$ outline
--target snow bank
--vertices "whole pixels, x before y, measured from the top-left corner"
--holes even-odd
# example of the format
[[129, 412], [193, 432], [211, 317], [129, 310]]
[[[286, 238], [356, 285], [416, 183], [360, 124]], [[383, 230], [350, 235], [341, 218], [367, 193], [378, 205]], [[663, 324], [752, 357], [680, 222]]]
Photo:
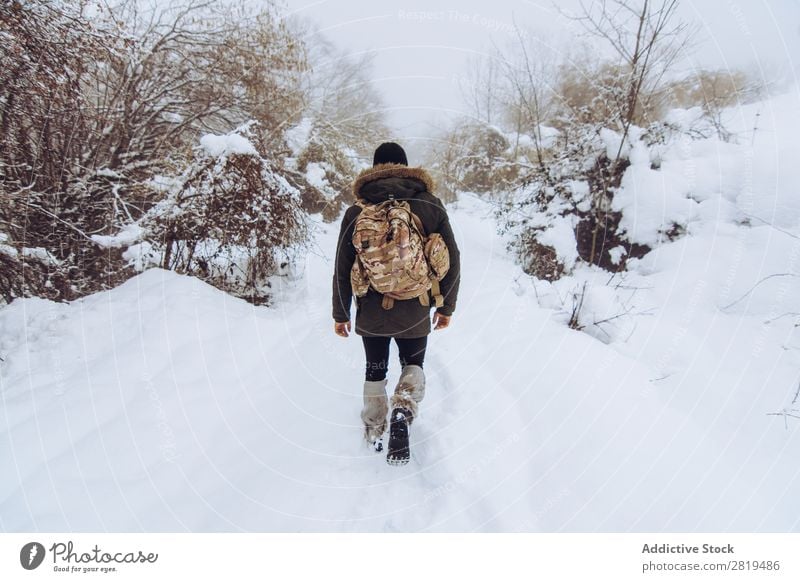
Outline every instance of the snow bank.
[[[700, 223], [721, 221], [734, 222], [751, 219], [785, 228], [800, 225], [800, 198], [795, 190], [800, 181], [800, 166], [796, 162], [800, 157], [800, 90], [795, 90], [764, 102], [733, 108], [725, 112], [724, 122], [734, 136], [735, 143], [727, 143], [715, 137], [692, 139], [687, 136], [648, 149], [638, 138], [638, 130], [631, 135], [631, 146], [625, 148], [624, 154], [631, 162], [613, 199], [612, 208], [623, 213], [621, 224], [632, 241], [654, 246], [665, 240], [664, 234], [676, 225], [688, 230], [699, 227]], [[697, 124], [699, 112], [695, 109], [675, 110], [667, 116], [668, 121], [685, 129]], [[619, 147], [619, 135], [605, 130], [602, 135], [609, 152]], [[651, 160], [658, 158], [658, 167], [653, 167]]]
[[686, 109], [678, 108], [668, 111], [664, 118], [665, 122], [676, 127], [685, 132], [687, 132], [694, 128], [702, 119], [704, 115], [702, 108], [698, 106]]
[[574, 215], [552, 217], [547, 229], [537, 235], [537, 241], [554, 249], [559, 260], [564, 266], [567, 271], [571, 270], [574, 266], [579, 257], [574, 231]]
[[727, 110], [725, 120], [729, 127], [737, 136], [743, 148], [742, 162], [739, 171], [742, 176], [741, 187], [736, 203], [746, 214], [755, 215], [759, 219], [783, 228], [793, 228], [800, 225], [800, 197], [797, 192], [800, 181], [800, 138], [800, 86], [796, 85], [785, 94], [765, 101]]
[[684, 226], [696, 215], [695, 208], [696, 202], [686, 197], [689, 190], [684, 175], [662, 166], [661, 170], [651, 170], [649, 158], [645, 156], [637, 159], [632, 156], [632, 163], [623, 176], [620, 189], [616, 192], [612, 201], [612, 208], [622, 212], [620, 225], [626, 232], [629, 239], [652, 247], [658, 244], [673, 224]]

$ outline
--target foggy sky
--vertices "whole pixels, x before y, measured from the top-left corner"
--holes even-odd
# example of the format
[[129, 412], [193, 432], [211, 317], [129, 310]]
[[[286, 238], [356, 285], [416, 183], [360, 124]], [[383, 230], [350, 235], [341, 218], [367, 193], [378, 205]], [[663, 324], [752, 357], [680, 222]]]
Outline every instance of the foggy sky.
[[[338, 0], [284, 0], [292, 17], [312, 20], [326, 37], [353, 54], [374, 53], [373, 77], [387, 104], [387, 118], [396, 130], [398, 138], [408, 140], [430, 131], [431, 124], [441, 123], [447, 114], [468, 113], [460, 96], [459, 79], [463, 79], [469, 56], [485, 53], [493, 41], [502, 46], [515, 39], [514, 22], [537, 41], [552, 46], [564, 47], [579, 41], [580, 28], [560, 13], [553, 3], [521, 0], [440, 0], [395, 2]], [[763, 0], [714, 1], [682, 0], [679, 16], [700, 26], [700, 45], [681, 65], [688, 70], [695, 67], [744, 68], [772, 76], [778, 73], [785, 83], [796, 79], [800, 68], [800, 0], [767, 1]], [[559, 9], [570, 12], [578, 6], [577, 0], [558, 3]]]

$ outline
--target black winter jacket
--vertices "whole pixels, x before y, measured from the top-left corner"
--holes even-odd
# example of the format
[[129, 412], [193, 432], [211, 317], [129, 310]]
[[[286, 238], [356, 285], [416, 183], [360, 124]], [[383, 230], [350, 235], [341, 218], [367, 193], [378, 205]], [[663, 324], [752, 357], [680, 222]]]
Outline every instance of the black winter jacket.
[[[450, 251], [450, 269], [440, 283], [440, 288], [445, 304], [437, 311], [444, 315], [452, 315], [455, 309], [460, 279], [460, 255], [443, 202], [433, 194], [433, 180], [424, 169], [395, 164], [380, 164], [361, 172], [353, 185], [354, 195], [371, 203], [378, 203], [388, 199], [390, 193], [394, 193], [396, 199], [408, 201], [412, 211], [420, 218], [427, 234], [439, 232]], [[405, 338], [415, 338], [427, 335], [431, 332], [430, 307], [423, 306], [418, 299], [396, 300], [393, 307], [387, 310], [382, 307], [382, 295], [370, 288], [366, 296], [356, 299], [356, 310], [355, 333], [364, 336], [383, 336]], [[338, 322], [350, 321], [350, 307], [353, 296], [349, 273], [357, 256], [352, 240], [355, 219], [362, 210], [354, 205], [346, 211], [341, 226], [337, 245], [333, 283], [333, 319]]]

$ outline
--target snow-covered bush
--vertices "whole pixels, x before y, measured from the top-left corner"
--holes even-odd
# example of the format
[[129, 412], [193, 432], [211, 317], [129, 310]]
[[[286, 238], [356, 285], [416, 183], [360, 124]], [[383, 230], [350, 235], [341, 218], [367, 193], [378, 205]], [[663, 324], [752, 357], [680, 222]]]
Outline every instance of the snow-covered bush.
[[[678, 236], [686, 219], [674, 204], [663, 225], [648, 211], [646, 225], [632, 217], [631, 194], [640, 179], [658, 167], [657, 151], [648, 148], [662, 131], [664, 77], [683, 48], [691, 41], [692, 29], [676, 15], [675, 2], [647, 3], [613, 0], [609, 3], [582, 5], [574, 18], [589, 35], [608, 45], [610, 53], [593, 50], [576, 59], [540, 52], [519, 34], [516, 50], [501, 61], [506, 62], [500, 95], [512, 133], [533, 137], [531, 149], [514, 147], [514, 154], [495, 167], [516, 166], [519, 174], [498, 211], [502, 230], [511, 235], [511, 247], [526, 272], [549, 281], [569, 273], [579, 260], [613, 272], [624, 270], [627, 260], [645, 255], [660, 237]], [[658, 202], [656, 193], [644, 206], [651, 209]], [[495, 87], [489, 85], [484, 91], [490, 98]], [[646, 196], [639, 188], [634, 198]]]
[[457, 192], [464, 191], [493, 196], [506, 192], [517, 184], [520, 173], [520, 166], [514, 161], [514, 152], [518, 149], [498, 127], [469, 120], [458, 124], [442, 135], [427, 154], [427, 163], [435, 180], [440, 187], [439, 193], [446, 201], [455, 199]]
[[139, 221], [110, 238], [95, 237], [95, 242], [105, 246], [128, 246], [124, 256], [134, 268], [141, 270], [153, 265], [195, 276], [221, 289], [259, 304], [270, 300], [270, 278], [291, 261], [291, 253], [306, 241], [307, 230], [299, 193], [278, 172], [274, 164], [260, 155], [249, 140], [251, 126], [247, 125], [227, 135], [205, 135], [195, 150], [195, 159], [180, 175], [169, 180], [161, 179], [167, 186], [166, 196]]
[[371, 77], [371, 62], [374, 55], [366, 54], [356, 56], [335, 46], [317, 30], [304, 36], [311, 66], [305, 78], [307, 98], [301, 119], [284, 133], [289, 151], [286, 167], [286, 178], [301, 192], [304, 208], [311, 213], [320, 213], [323, 220], [328, 222], [338, 219], [343, 207], [354, 201], [350, 187], [358, 172], [371, 163], [373, 151], [378, 144], [392, 139], [387, 125], [383, 100]]
[[[552, 117], [554, 126], [560, 127], [575, 122], [613, 126], [629, 113], [620, 106], [628, 99], [630, 72], [626, 67], [618, 63], [600, 59], [593, 56], [584, 56], [564, 63], [559, 67], [556, 78], [554, 91], [558, 96]], [[654, 91], [637, 100], [630, 113], [632, 122], [645, 124], [650, 120], [657, 119], [662, 112], [662, 104], [658, 94]]]
[[305, 117], [298, 125], [287, 132], [287, 140], [294, 154], [287, 178], [302, 194], [303, 208], [310, 213], [321, 213], [324, 220], [329, 221], [335, 220], [340, 214], [342, 205], [354, 202], [349, 186], [360, 168], [355, 162], [357, 156], [342, 140], [336, 129], [325, 122]]
[[103, 148], [97, 113], [98, 103], [86, 88], [94, 85], [98, 67], [121, 54], [128, 39], [111, 20], [106, 9], [89, 1], [63, 2], [32, 0], [0, 2], [0, 191], [0, 222], [4, 230], [3, 273], [0, 292], [5, 300], [24, 295], [36, 295], [56, 299], [69, 298], [118, 281], [116, 266], [108, 255], [91, 243], [89, 233], [98, 231], [120, 207], [118, 193], [111, 188], [116, 179], [98, 172], [98, 157]]
[[688, 183], [683, 166], [672, 160], [676, 152], [697, 136], [669, 123], [657, 123], [644, 130], [634, 126], [618, 161], [614, 163], [608, 152], [618, 151], [620, 136], [616, 132], [588, 124], [565, 128], [547, 153], [547, 163], [529, 172], [524, 183], [509, 193], [496, 210], [502, 233], [509, 235], [510, 248], [526, 272], [540, 279], [551, 281], [571, 272], [578, 262], [595, 265], [609, 272], [623, 271], [630, 259], [640, 258], [661, 242], [674, 239], [684, 234], [697, 204], [697, 199], [713, 195], [703, 189], [713, 185]]
[[[13, 0], [0, 5], [0, 221], [15, 256], [7, 266], [1, 293], [6, 297], [32, 294], [64, 301], [117, 285], [133, 274], [122, 254], [122, 247], [97, 244], [95, 235], [108, 237], [140, 219], [165, 193], [151, 187], [152, 178], [185, 167], [198, 132], [225, 132], [251, 118], [259, 121], [260, 135], [252, 136], [262, 151], [278, 151], [285, 127], [300, 110], [305, 99], [301, 78], [307, 67], [303, 43], [287, 20], [279, 17], [272, 2], [263, 3], [256, 10], [196, 2], [146, 5], [134, 0], [108, 4], [86, 1]], [[43, 262], [38, 255], [26, 254], [26, 249], [43, 249], [53, 260]]]
[[63, 296], [72, 292], [76, 281], [70, 280], [68, 271], [61, 262], [46, 249], [41, 247], [29, 248], [15, 243], [7, 233], [0, 231], [0, 303], [8, 303], [17, 297], [36, 295], [53, 296]]

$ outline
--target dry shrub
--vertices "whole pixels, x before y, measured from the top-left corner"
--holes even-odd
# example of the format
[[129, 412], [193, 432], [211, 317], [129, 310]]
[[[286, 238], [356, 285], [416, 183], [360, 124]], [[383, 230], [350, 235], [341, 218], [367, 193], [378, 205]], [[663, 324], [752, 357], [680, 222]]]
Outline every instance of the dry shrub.
[[[626, 99], [630, 81], [630, 73], [625, 66], [606, 61], [595, 61], [587, 58], [574, 60], [563, 64], [559, 69], [555, 88], [558, 104], [557, 113], [553, 115], [552, 122], [555, 127], [562, 128], [567, 124], [580, 123], [602, 125], [609, 127], [622, 125], [624, 112], [622, 105]], [[663, 102], [656, 93], [650, 93], [637, 100], [633, 112], [632, 122], [636, 125], [645, 125], [662, 116], [664, 111]]]
[[268, 302], [270, 298], [270, 277], [276, 275], [289, 254], [306, 240], [307, 230], [299, 193], [277, 174], [267, 161], [257, 155], [234, 154], [218, 158], [202, 159], [187, 172], [180, 188], [158, 206], [146, 222], [149, 241], [158, 241], [155, 256], [161, 257], [161, 267], [195, 276], [221, 289], [259, 304]]
[[524, 272], [539, 279], [550, 281], [558, 280], [565, 272], [564, 265], [558, 260], [556, 252], [552, 247], [542, 244], [536, 240], [536, 231], [526, 229], [514, 244], [518, 260]]

